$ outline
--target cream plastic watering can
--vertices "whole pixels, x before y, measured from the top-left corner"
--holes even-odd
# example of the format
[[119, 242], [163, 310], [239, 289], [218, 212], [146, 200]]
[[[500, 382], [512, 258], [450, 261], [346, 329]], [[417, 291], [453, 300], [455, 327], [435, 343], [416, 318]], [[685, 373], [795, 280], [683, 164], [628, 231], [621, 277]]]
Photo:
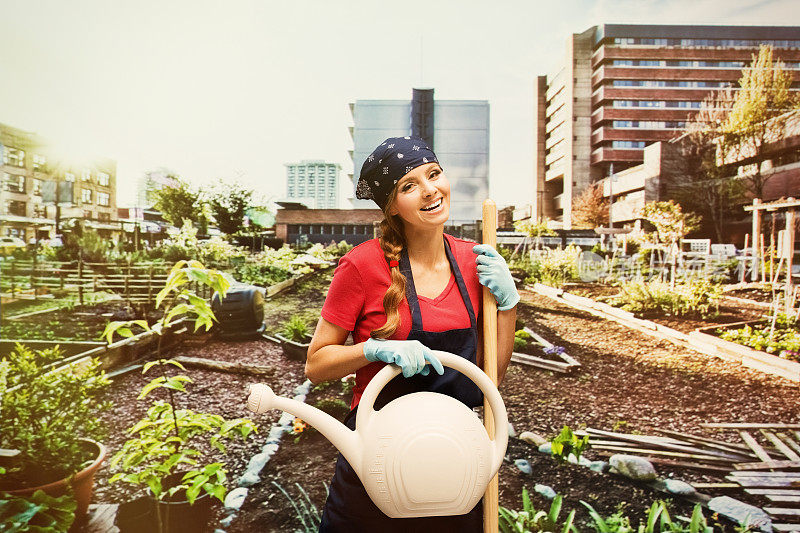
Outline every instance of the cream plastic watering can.
[[507, 413], [501, 396], [489, 377], [474, 364], [463, 358], [447, 352], [432, 350], [441, 363], [466, 375], [481, 389], [490, 404], [494, 420], [495, 434], [492, 442], [477, 415], [463, 403], [449, 396], [433, 392], [416, 392], [394, 399], [377, 412], [373, 404], [382, 388], [401, 371], [397, 365], [387, 365], [377, 373], [367, 386], [360, 400], [354, 431], [323, 411], [298, 401], [278, 396], [265, 384], [250, 385], [247, 407], [259, 415], [270, 409], [279, 409], [299, 417], [322, 433], [340, 451], [359, 477], [371, 499], [382, 512], [392, 518], [402, 518], [457, 515], [469, 512], [480, 500], [489, 482], [500, 468], [508, 442]]

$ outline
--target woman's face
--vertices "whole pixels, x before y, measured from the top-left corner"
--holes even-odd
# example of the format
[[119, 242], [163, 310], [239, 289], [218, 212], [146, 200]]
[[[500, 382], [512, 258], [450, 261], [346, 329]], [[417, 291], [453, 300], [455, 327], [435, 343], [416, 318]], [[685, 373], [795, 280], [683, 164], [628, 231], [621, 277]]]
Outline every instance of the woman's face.
[[443, 225], [449, 217], [450, 184], [438, 163], [427, 163], [413, 169], [398, 181], [395, 198], [389, 210], [389, 215], [399, 215], [405, 223], [418, 227], [426, 227]]

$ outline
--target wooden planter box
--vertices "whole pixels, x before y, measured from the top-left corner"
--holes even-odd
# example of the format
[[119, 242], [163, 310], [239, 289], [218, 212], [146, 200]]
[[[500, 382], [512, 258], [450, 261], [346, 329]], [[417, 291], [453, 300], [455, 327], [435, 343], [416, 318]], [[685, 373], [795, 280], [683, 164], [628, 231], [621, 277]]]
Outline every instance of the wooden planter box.
[[299, 343], [288, 339], [279, 334], [275, 334], [275, 337], [280, 341], [284, 354], [288, 359], [299, 361], [305, 361], [307, 356], [308, 348], [310, 344], [310, 338], [308, 343]]
[[762, 319], [716, 326], [704, 327], [692, 332], [688, 335], [690, 343], [702, 349], [707, 352], [726, 360], [738, 362], [747, 367], [771, 374], [780, 376], [795, 382], [800, 382], [800, 363], [793, 361], [720, 338], [714, 332], [720, 328], [733, 329], [747, 325], [762, 324]]

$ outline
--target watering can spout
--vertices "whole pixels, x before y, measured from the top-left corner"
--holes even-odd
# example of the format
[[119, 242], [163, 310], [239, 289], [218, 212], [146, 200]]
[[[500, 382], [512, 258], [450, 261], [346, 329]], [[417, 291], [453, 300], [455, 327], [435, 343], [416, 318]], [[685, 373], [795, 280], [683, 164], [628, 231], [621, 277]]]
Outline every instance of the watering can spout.
[[264, 384], [254, 384], [249, 387], [247, 406], [253, 413], [261, 414], [271, 409], [276, 409], [284, 411], [299, 417], [324, 435], [342, 454], [355, 471], [360, 471], [362, 459], [362, 444], [359, 435], [331, 416], [321, 410], [299, 401], [287, 398], [276, 396], [270, 387]]

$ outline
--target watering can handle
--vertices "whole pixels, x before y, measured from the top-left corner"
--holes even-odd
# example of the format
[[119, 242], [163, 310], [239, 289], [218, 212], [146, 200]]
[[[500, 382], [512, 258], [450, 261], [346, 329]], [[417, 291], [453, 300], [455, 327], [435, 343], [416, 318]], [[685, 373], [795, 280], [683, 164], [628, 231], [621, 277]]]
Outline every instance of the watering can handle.
[[[445, 351], [431, 350], [443, 365], [457, 370], [472, 380], [484, 394], [490, 405], [494, 420], [495, 434], [493, 438], [496, 453], [494, 459], [498, 469], [508, 442], [507, 415], [505, 406], [497, 388], [488, 376], [477, 366], [463, 357]], [[388, 364], [374, 376], [365, 389], [359, 402], [359, 407], [356, 417], [356, 429], [365, 428], [374, 412], [374, 403], [379, 393], [385, 385], [402, 371], [398, 365]]]

